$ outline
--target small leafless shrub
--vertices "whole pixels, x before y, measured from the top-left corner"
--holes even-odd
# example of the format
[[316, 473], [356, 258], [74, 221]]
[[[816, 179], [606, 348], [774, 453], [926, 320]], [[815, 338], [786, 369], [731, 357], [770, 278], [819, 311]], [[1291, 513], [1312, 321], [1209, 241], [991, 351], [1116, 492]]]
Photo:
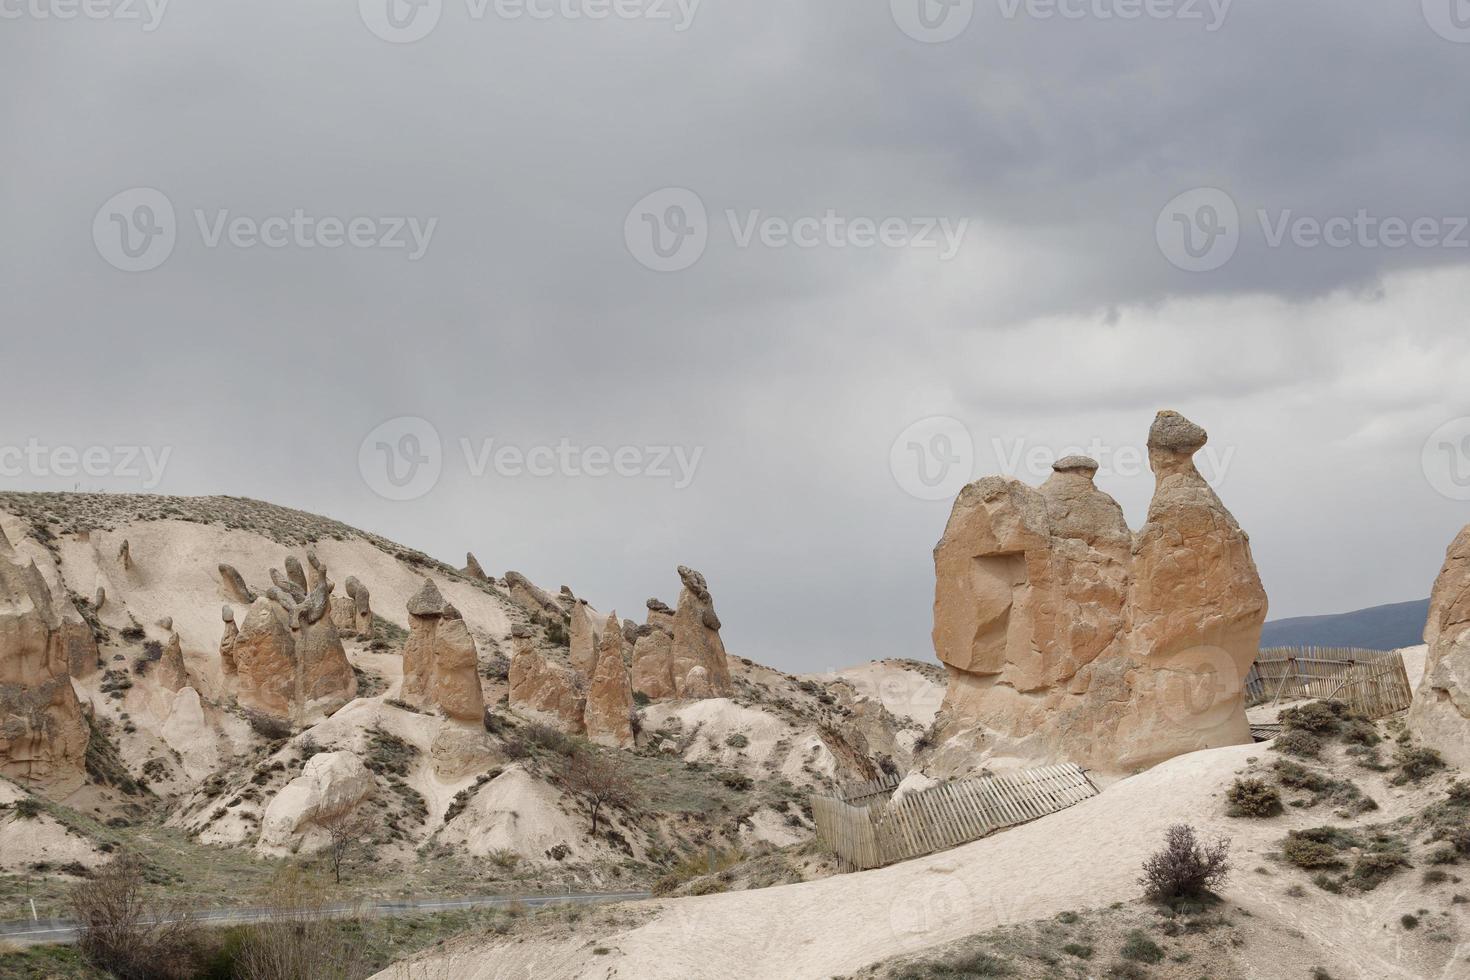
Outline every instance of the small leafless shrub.
[[1144, 862], [1141, 882], [1149, 899], [1162, 902], [1172, 902], [1182, 899], [1197, 899], [1205, 897], [1224, 882], [1229, 872], [1229, 840], [1223, 837], [1205, 845], [1198, 841], [1194, 829], [1187, 825], [1179, 824], [1168, 828], [1164, 847]]
[[195, 951], [198, 946], [196, 930], [181, 907], [153, 908], [143, 895], [146, 867], [143, 858], [133, 853], [123, 853], [103, 868], [90, 880], [73, 888], [70, 897], [73, 915], [78, 924], [78, 946], [88, 962], [120, 980], [175, 980], [193, 976]]

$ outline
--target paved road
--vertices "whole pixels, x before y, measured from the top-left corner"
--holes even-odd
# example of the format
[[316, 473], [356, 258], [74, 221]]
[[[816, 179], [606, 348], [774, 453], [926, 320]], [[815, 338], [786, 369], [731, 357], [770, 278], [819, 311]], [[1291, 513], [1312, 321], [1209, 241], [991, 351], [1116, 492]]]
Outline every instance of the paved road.
[[[619, 892], [615, 893], [598, 893], [476, 896], [457, 898], [410, 899], [376, 904], [344, 904], [327, 906], [307, 913], [292, 913], [266, 907], [227, 909], [205, 909], [186, 914], [189, 921], [212, 925], [251, 923], [293, 914], [305, 917], [333, 917], [350, 915], [387, 916], [511, 905], [516, 902], [528, 909], [560, 904], [594, 904], [650, 898], [649, 892]], [[75, 921], [60, 919], [42, 919], [37, 921], [16, 921], [0, 923], [0, 939], [17, 944], [70, 944], [78, 938]]]

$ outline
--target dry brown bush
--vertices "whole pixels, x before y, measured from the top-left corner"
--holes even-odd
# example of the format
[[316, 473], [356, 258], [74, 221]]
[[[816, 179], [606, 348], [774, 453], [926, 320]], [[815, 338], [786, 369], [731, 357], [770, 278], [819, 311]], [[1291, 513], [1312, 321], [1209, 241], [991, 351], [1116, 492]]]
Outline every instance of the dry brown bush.
[[154, 907], [144, 898], [145, 861], [134, 853], [123, 853], [100, 870], [92, 879], [75, 887], [69, 898], [78, 927], [78, 945], [85, 959], [120, 980], [169, 980], [194, 976], [198, 933], [181, 906]]

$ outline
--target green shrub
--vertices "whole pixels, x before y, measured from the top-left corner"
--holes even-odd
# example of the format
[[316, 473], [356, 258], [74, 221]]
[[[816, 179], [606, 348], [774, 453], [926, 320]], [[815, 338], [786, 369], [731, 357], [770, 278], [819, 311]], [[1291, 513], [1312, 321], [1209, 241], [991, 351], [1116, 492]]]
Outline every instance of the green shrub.
[[1227, 792], [1228, 812], [1230, 816], [1261, 818], [1279, 815], [1282, 811], [1280, 794], [1274, 786], [1259, 778], [1240, 778], [1234, 782]]
[[1446, 767], [1446, 763], [1437, 751], [1429, 748], [1401, 745], [1395, 749], [1395, 764], [1399, 767], [1400, 773], [1394, 780], [1394, 784], [1401, 785], [1407, 782], [1417, 782]]
[[1094, 948], [1090, 945], [1075, 943], [1068, 943], [1062, 947], [1063, 952], [1074, 957], [1085, 960], [1090, 960], [1094, 954]]
[[1143, 865], [1143, 875], [1139, 880], [1151, 900], [1163, 902], [1202, 898], [1223, 883], [1229, 872], [1229, 840], [1222, 837], [1210, 844], [1200, 844], [1192, 827], [1181, 824], [1168, 828], [1164, 847], [1149, 858]]
[[1322, 745], [1321, 740], [1316, 736], [1306, 731], [1296, 730], [1284, 732], [1273, 741], [1272, 748], [1277, 751], [1301, 758], [1315, 758], [1319, 755]]
[[1365, 851], [1360, 854], [1354, 864], [1350, 876], [1352, 884], [1360, 891], [1370, 891], [1409, 864], [1401, 851], [1381, 850], [1383, 851]]
[[1406, 913], [1401, 916], [1400, 921], [1404, 929], [1408, 930], [1412, 930], [1417, 928], [1419, 924], [1419, 918], [1411, 913]]
[[23, 820], [34, 820], [42, 813], [42, 806], [41, 801], [33, 796], [26, 796], [17, 800], [13, 806], [17, 818]]
[[747, 747], [749, 743], [748, 737], [740, 733], [733, 733], [726, 738], [725, 742], [726, 746], [739, 749]]
[[1339, 867], [1344, 863], [1338, 854], [1342, 850], [1357, 845], [1357, 838], [1329, 826], [1289, 832], [1282, 845], [1282, 853], [1286, 860], [1296, 866], [1307, 870]]
[[1163, 949], [1140, 930], [1135, 929], [1129, 932], [1119, 953], [1123, 958], [1137, 962], [1155, 964], [1162, 961], [1165, 955]]
[[1344, 720], [1351, 716], [1351, 711], [1345, 703], [1337, 701], [1323, 701], [1319, 700], [1286, 709], [1280, 712], [1278, 720], [1286, 732], [1299, 731], [1321, 736], [1338, 734]]

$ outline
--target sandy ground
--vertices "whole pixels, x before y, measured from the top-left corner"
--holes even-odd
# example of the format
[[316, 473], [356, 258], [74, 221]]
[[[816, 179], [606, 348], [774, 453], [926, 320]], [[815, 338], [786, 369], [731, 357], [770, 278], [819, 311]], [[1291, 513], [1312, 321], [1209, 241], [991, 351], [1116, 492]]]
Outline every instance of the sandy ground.
[[[101, 863], [106, 857], [84, 838], [69, 832], [67, 828], [45, 813], [26, 820], [7, 809], [0, 812], [0, 871], [12, 874], [30, 874], [32, 864], [47, 863], [54, 867], [75, 863], [91, 868]], [[0, 806], [9, 806], [29, 795], [7, 780], [0, 779]]]
[[461, 944], [380, 973], [382, 978], [579, 978], [636, 977], [642, 980], [731, 976], [734, 963], [742, 977], [825, 978], [1002, 925], [1049, 917], [1061, 911], [1135, 900], [1139, 865], [1158, 845], [1168, 825], [1187, 821], [1205, 834], [1230, 834], [1237, 869], [1224, 891], [1225, 899], [1259, 923], [1263, 934], [1290, 937], [1292, 942], [1261, 942], [1242, 951], [1249, 977], [1305, 977], [1319, 964], [1340, 980], [1467, 976], [1470, 924], [1458, 910], [1460, 940], [1433, 948], [1390, 924], [1425, 900], [1416, 875], [1407, 872], [1363, 897], [1336, 896], [1310, 886], [1303, 897], [1288, 897], [1285, 887], [1302, 876], [1268, 858], [1288, 829], [1317, 825], [1330, 818], [1316, 812], [1294, 813], [1267, 822], [1225, 818], [1223, 790], [1263, 747], [1251, 744], [1184, 755], [1113, 786], [1097, 797], [1055, 815], [949, 852], [879, 870], [789, 886], [658, 902], [659, 916], [640, 928], [572, 943]]

